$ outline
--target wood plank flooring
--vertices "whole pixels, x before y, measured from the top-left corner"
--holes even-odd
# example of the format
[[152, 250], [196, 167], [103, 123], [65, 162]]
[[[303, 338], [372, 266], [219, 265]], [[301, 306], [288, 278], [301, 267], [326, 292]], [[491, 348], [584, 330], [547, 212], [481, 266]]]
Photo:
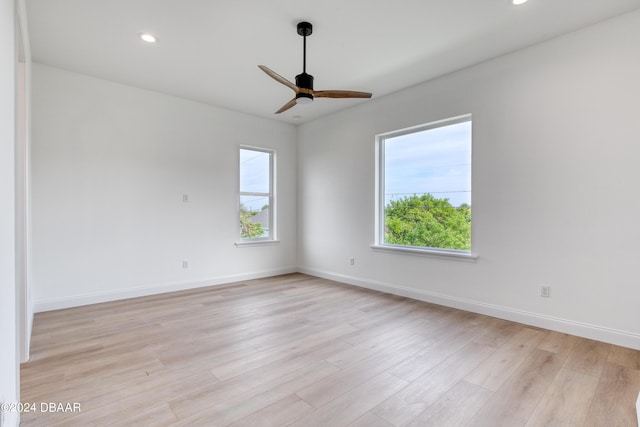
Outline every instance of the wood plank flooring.
[[[300, 274], [290, 275], [36, 314], [30, 361], [21, 368], [21, 401], [36, 403], [36, 412], [22, 414], [22, 426], [305, 426], [364, 426], [368, 427], [413, 426], [636, 426], [635, 400], [640, 390], [640, 352], [634, 350], [350, 286]], [[80, 404], [81, 412], [42, 411], [41, 402]]]

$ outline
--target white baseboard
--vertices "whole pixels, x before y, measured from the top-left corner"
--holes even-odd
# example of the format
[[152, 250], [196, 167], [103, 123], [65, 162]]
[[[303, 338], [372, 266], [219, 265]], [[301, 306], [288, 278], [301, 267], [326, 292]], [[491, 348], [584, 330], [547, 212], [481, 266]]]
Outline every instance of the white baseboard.
[[137, 287], [124, 290], [101, 292], [74, 296], [63, 298], [38, 301], [34, 302], [34, 312], [42, 312], [106, 302], [171, 292], [232, 283], [240, 281], [256, 279], [298, 272], [295, 266], [281, 268], [212, 278], [205, 280], [173, 283], [157, 284], [141, 287]]
[[304, 267], [298, 267], [299, 272], [347, 284], [366, 288], [449, 307], [486, 315], [542, 328], [578, 336], [634, 349], [640, 350], [640, 334], [633, 333], [561, 318], [481, 302], [388, 283]]

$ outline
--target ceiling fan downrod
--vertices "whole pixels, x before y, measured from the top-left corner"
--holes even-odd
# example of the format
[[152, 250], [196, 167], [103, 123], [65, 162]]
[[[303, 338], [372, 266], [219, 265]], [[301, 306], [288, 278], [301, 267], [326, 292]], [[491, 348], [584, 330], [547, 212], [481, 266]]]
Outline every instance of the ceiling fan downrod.
[[308, 22], [299, 22], [297, 25], [297, 33], [303, 37], [303, 72], [295, 77], [296, 85], [303, 90], [296, 94], [297, 103], [303, 104], [312, 102], [314, 98], [312, 93], [313, 89], [313, 81], [314, 79], [312, 75], [306, 73], [306, 37], [312, 34], [312, 24]]
[[312, 34], [312, 24], [308, 22], [299, 22], [297, 25], [297, 33], [303, 37], [303, 73], [306, 73], [306, 37]]

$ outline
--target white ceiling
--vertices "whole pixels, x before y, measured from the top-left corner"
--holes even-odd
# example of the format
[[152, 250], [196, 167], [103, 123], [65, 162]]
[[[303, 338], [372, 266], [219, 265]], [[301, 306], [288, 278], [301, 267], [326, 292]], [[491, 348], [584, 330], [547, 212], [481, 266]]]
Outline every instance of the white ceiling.
[[[433, 78], [629, 11], [640, 8], [640, 0], [532, 0], [520, 6], [512, 6], [509, 0], [120, 0], [26, 0], [32, 57], [36, 62], [255, 115], [295, 123], [305, 122], [368, 100], [318, 99], [308, 105], [298, 105], [277, 117], [272, 113], [294, 96], [291, 90], [273, 80], [257, 68], [258, 64], [265, 65], [292, 81], [302, 70], [302, 38], [296, 32], [297, 21], [308, 20], [315, 28], [307, 43], [307, 72], [315, 76], [315, 89], [341, 89], [373, 92], [374, 99]], [[143, 30], [159, 35], [159, 44], [149, 46], [136, 37]]]

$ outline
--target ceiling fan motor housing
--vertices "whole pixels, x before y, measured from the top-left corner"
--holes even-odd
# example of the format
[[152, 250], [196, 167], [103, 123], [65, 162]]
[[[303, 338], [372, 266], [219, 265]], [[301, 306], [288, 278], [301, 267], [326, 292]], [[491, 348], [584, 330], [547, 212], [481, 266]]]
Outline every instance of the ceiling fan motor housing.
[[313, 85], [314, 77], [311, 75], [304, 72], [295, 77], [296, 84], [299, 88], [303, 88], [311, 90], [313, 90]]
[[[299, 88], [308, 89], [309, 91], [313, 91], [313, 83], [314, 77], [304, 72], [295, 77], [296, 84]], [[312, 94], [305, 91], [301, 91], [296, 94], [296, 98], [299, 103], [306, 103], [311, 102], [314, 98]]]

